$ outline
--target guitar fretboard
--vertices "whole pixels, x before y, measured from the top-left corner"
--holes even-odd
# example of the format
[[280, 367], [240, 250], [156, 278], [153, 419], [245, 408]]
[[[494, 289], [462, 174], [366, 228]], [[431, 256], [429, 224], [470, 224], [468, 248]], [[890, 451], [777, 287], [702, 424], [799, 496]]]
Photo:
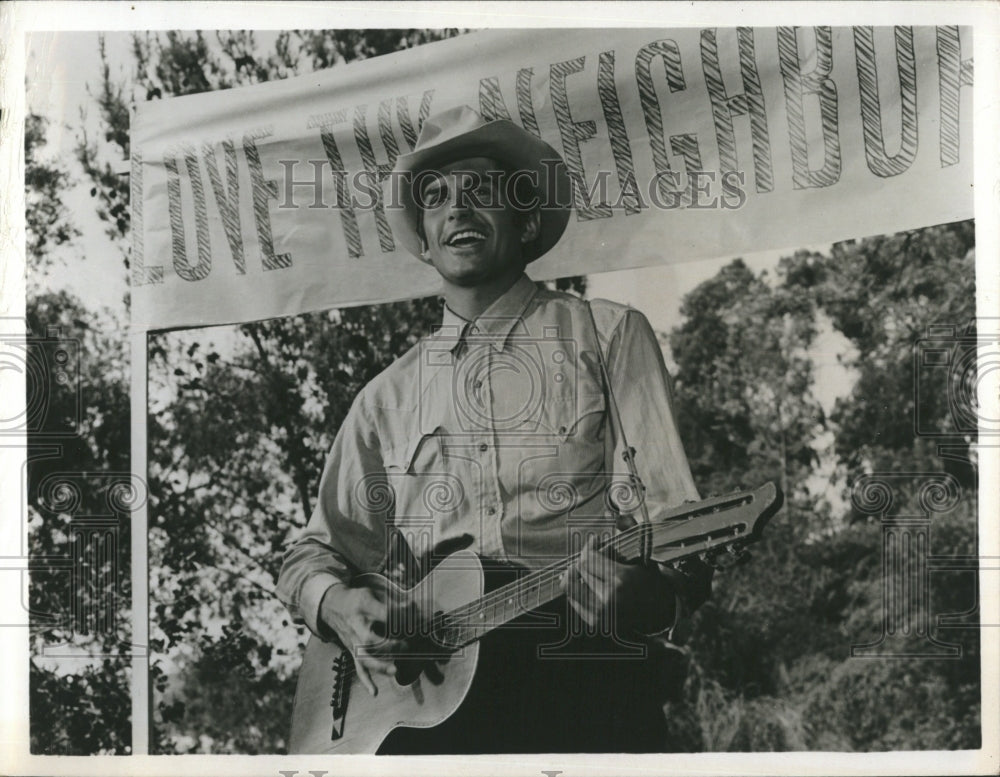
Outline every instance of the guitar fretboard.
[[479, 639], [493, 629], [500, 627], [529, 611], [551, 602], [563, 593], [560, 576], [573, 562], [572, 558], [528, 575], [515, 582], [506, 585], [465, 606], [439, 616], [434, 622], [433, 631], [437, 640], [448, 646], [459, 647], [467, 645]]
[[[625, 561], [649, 557], [650, 550], [655, 550], [658, 561], [669, 563], [731, 545], [750, 534], [752, 524], [761, 513], [748, 522], [726, 519], [726, 514], [748, 510], [755, 500], [753, 494], [745, 492], [731, 497], [704, 501], [682, 510], [670, 520], [653, 524], [641, 523], [613, 536], [597, 546], [598, 551]], [[438, 615], [432, 620], [431, 630], [437, 643], [450, 647], [458, 648], [472, 643], [491, 631], [526, 613], [558, 598], [563, 592], [562, 575], [580, 559], [573, 555], [490, 592], [464, 606]]]

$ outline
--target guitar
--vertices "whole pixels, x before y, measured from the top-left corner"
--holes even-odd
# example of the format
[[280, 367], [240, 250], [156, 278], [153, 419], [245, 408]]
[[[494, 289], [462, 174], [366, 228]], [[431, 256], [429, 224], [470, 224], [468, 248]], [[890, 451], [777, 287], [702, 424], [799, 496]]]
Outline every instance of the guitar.
[[[562, 595], [561, 575], [579, 560], [575, 554], [485, 594], [483, 567], [475, 553], [464, 549], [446, 557], [413, 588], [404, 588], [375, 573], [360, 576], [355, 583], [381, 588], [395, 605], [389, 611], [404, 613], [401, 633], [416, 634], [417, 653], [397, 662], [397, 675], [381, 682], [377, 698], [358, 687], [352, 655], [338, 644], [312, 636], [305, 651], [294, 700], [289, 750], [292, 754], [374, 753], [388, 734], [398, 726], [431, 727], [443, 722], [459, 708], [473, 682], [481, 636]], [[780, 507], [784, 498], [774, 484], [768, 483], [756, 489], [684, 504], [669, 511], [656, 523], [641, 523], [613, 536], [603, 545], [624, 561], [649, 558], [664, 564], [673, 564], [697, 556], [716, 566], [721, 559], [738, 559], [745, 554], [744, 545], [757, 541], [766, 522]]]

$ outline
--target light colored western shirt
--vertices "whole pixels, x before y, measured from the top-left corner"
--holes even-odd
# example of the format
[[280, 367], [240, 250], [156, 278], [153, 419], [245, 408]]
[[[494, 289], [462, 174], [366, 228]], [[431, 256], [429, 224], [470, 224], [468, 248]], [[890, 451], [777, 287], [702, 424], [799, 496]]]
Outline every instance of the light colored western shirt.
[[588, 304], [570, 295], [540, 289], [525, 275], [472, 323], [445, 309], [442, 326], [397, 360], [360, 392], [339, 430], [325, 466], [316, 507], [303, 534], [286, 552], [277, 592], [294, 617], [316, 632], [319, 606], [326, 589], [359, 573], [381, 570], [387, 558], [387, 525], [395, 523], [417, 555], [462, 536], [479, 555], [537, 569], [575, 552], [590, 533], [610, 531], [614, 518], [607, 502], [610, 484], [622, 511], [639, 513], [622, 484], [628, 482], [620, 431], [614, 421], [597, 353], [601, 347], [627, 441], [633, 447], [650, 519], [681, 502], [699, 498], [675, 424], [670, 381], [659, 344], [645, 316], [632, 308], [599, 299]]

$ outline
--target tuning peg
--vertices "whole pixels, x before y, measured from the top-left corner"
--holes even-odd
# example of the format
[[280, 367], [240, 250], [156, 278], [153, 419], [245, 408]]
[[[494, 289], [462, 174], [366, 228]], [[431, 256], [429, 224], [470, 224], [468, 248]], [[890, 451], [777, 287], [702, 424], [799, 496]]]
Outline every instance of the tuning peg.
[[751, 555], [748, 551], [737, 546], [728, 546], [725, 554], [720, 553], [714, 554], [710, 557], [704, 560], [716, 570], [726, 570], [743, 564], [750, 560]]

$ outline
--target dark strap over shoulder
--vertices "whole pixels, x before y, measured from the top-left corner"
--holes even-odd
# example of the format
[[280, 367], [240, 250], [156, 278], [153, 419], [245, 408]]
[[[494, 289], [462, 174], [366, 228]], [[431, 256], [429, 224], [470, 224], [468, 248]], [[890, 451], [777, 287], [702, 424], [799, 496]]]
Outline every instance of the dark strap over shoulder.
[[[650, 527], [650, 517], [643, 493], [645, 488], [635, 466], [634, 458], [636, 450], [629, 445], [626, 431], [623, 425], [619, 408], [615, 395], [601, 344], [596, 321], [590, 301], [586, 303], [595, 338], [601, 377], [608, 403], [611, 410], [610, 419], [616, 434], [621, 440], [624, 448], [622, 456], [629, 471], [630, 486], [634, 489], [636, 498], [639, 504], [639, 511], [643, 524]], [[642, 563], [650, 562], [651, 542], [642, 542]]]

